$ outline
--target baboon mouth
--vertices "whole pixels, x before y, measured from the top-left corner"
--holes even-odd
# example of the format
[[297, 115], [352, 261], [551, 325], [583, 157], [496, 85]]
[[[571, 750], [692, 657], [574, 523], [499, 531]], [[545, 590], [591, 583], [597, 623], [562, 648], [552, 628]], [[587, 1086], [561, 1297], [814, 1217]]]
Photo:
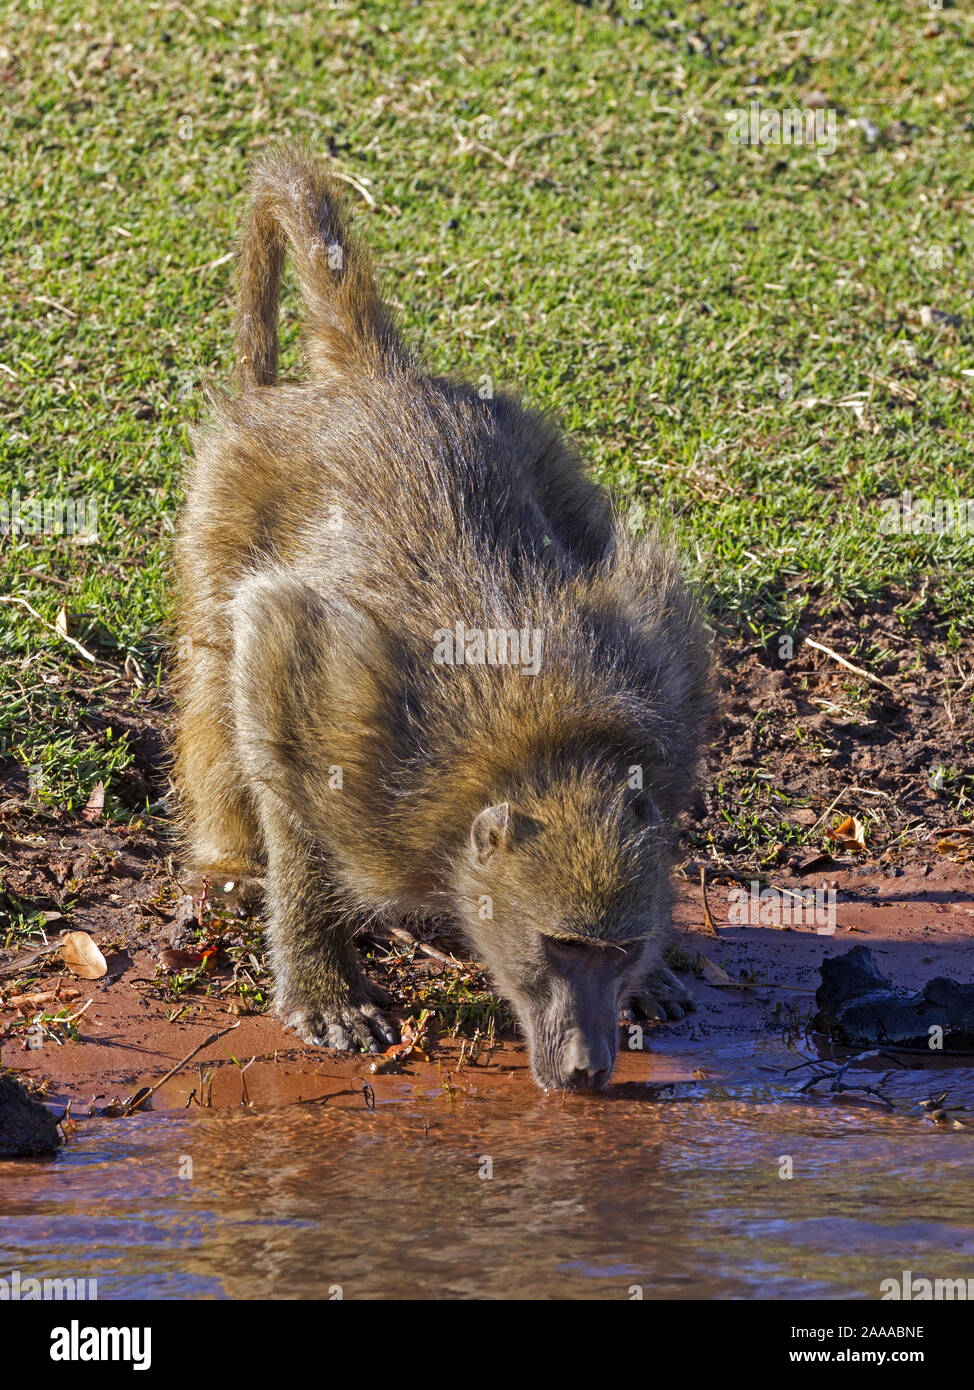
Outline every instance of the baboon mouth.
[[594, 1072], [577, 1070], [569, 1073], [561, 1074], [553, 1068], [548, 1069], [535, 1065], [532, 1069], [535, 1081], [545, 1092], [587, 1093], [598, 1093], [604, 1090], [608, 1083], [613, 1069], [611, 1066]]

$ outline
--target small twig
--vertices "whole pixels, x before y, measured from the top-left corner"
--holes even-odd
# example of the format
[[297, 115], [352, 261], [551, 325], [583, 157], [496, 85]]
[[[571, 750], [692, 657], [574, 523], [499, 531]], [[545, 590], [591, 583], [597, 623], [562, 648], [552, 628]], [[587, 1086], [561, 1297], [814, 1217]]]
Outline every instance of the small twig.
[[[828, 1065], [833, 1059], [829, 1059], [818, 1057], [806, 1058], [799, 1062], [791, 1066], [784, 1069], [784, 1074], [787, 1075], [794, 1071], [800, 1070], [809, 1066], [820, 1067]], [[789, 1049], [794, 1052], [796, 1049]], [[824, 1075], [827, 1073], [819, 1073]]]
[[715, 938], [720, 939], [719, 934], [716, 928], [709, 906], [706, 887], [706, 865], [700, 865], [700, 880], [703, 908], [704, 921], [711, 935]]
[[16, 596], [0, 596], [0, 603], [19, 605], [25, 609], [37, 620], [62, 640], [68, 643], [84, 658], [91, 663], [105, 666], [109, 669], [116, 670], [114, 666], [100, 660], [69, 634], [61, 632], [54, 624], [49, 622], [24, 599]]
[[406, 930], [389, 924], [382, 924], [378, 929], [404, 944], [417, 948], [431, 958], [449, 967], [461, 970], [469, 970], [469, 965], [443, 953], [436, 948], [419, 940]]
[[68, 582], [56, 576], [47, 574], [42, 571], [35, 569], [27, 568], [23, 572], [43, 582], [54, 585], [65, 590], [70, 590], [73, 586]]
[[372, 1087], [368, 1082], [364, 1082], [361, 1088], [348, 1088], [318, 1096], [301, 1099], [293, 1103], [299, 1105], [311, 1105], [315, 1104], [324, 1105], [331, 1099], [346, 1096], [355, 1096], [362, 1095], [367, 1109], [374, 1110], [375, 1106], [375, 1095]]
[[[240, 1026], [238, 1022], [210, 1036], [197, 1046], [161, 1078], [150, 1087], [137, 1093], [139, 1106], [144, 1106], [145, 1102], [167, 1081], [203, 1050], [215, 1043], [227, 1034]], [[137, 1097], [133, 1096], [122, 1105], [121, 1117], [127, 1116]]]
[[66, 1024], [74, 1024], [81, 1018], [94, 1001], [91, 997], [76, 1013], [63, 1020]]
[[298, 1099], [294, 1104], [299, 1105], [324, 1105], [331, 1099], [343, 1096], [357, 1096], [361, 1094], [360, 1090], [355, 1088], [347, 1088], [336, 1092], [328, 1093], [324, 1095]]
[[57, 309], [62, 312], [71, 319], [77, 319], [79, 314], [57, 300], [40, 294], [34, 294], [33, 297], [35, 301]]
[[[868, 1084], [846, 1084], [843, 1080], [846, 1071], [856, 1064], [878, 1057], [884, 1057], [902, 1067], [907, 1066], [900, 1059], [881, 1049], [874, 1049], [857, 1054], [838, 1064], [827, 1059], [809, 1059], [812, 1065], [818, 1064], [820, 1069], [799, 1087], [799, 1094], [809, 1093], [819, 1082], [829, 1080], [829, 1094], [837, 1094], [856, 1091], [875, 1096], [891, 1110], [895, 1109], [894, 1103], [875, 1086]], [[788, 1068], [789, 1072], [798, 1068]]]
[[[828, 817], [851, 788], [846, 788], [840, 792], [826, 810], [809, 830], [807, 838], [811, 838], [817, 828], [826, 821]], [[826, 854], [831, 857], [830, 851], [826, 851]]]
[[809, 899], [806, 895], [814, 891], [810, 889], [799, 892], [782, 887], [776, 887], [772, 884], [767, 885], [773, 888], [778, 892], [785, 894], [794, 898], [804, 904], [808, 903]]
[[193, 268], [187, 273], [190, 275], [196, 275], [213, 270], [234, 259], [236, 252], [230, 252]]
[[733, 988], [742, 990], [755, 989], [772, 989], [814, 995], [817, 991], [810, 988], [798, 987], [768, 982], [746, 981], [717, 981], [707, 980], [708, 986], [716, 988]]
[[256, 1055], [244, 1066], [240, 1067], [240, 1072], [242, 1084], [242, 1097], [241, 1104], [249, 1107], [252, 1103], [249, 1096], [249, 1091], [246, 1080], [246, 1072], [256, 1059]]
[[45, 956], [60, 949], [63, 943], [59, 936], [53, 941], [24, 956], [0, 966], [0, 978], [7, 976], [13, 976], [23, 973], [28, 966]]
[[66, 1004], [79, 997], [80, 991], [59, 985], [55, 988], [39, 992], [13, 995], [4, 1000], [0, 1000], [0, 1007], [10, 1007], [18, 1009], [31, 1008], [56, 1001], [63, 1000]]
[[805, 638], [805, 644], [824, 653], [839, 664], [853, 673], [875, 685], [883, 687], [899, 699], [898, 691], [886, 681], [856, 666], [830, 648], [810, 638]]

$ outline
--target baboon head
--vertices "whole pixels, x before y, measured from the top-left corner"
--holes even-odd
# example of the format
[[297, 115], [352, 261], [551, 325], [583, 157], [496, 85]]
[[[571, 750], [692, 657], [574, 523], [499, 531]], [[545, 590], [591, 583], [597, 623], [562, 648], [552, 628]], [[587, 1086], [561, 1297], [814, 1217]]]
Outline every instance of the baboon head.
[[519, 787], [510, 800], [485, 807], [473, 820], [457, 893], [467, 935], [483, 958], [496, 985], [512, 1007], [528, 1040], [534, 1077], [544, 1089], [598, 1089], [608, 1081], [616, 1059], [620, 1012], [657, 954], [670, 911], [670, 835], [648, 790], [631, 791], [619, 769], [549, 778], [541, 785]]

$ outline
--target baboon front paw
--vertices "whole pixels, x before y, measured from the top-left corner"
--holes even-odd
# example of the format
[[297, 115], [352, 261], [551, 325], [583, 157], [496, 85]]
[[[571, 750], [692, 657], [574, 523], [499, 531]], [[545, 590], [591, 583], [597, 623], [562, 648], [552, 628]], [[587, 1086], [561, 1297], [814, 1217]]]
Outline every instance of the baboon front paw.
[[663, 1021], [670, 1019], [679, 1019], [695, 1009], [694, 997], [676, 975], [665, 966], [661, 966], [647, 975], [632, 997], [632, 1003], [639, 1014], [650, 1020]]
[[356, 1002], [296, 1009], [284, 1015], [284, 1022], [309, 1044], [341, 1051], [360, 1051], [377, 1052], [398, 1041], [398, 1033], [395, 1027], [371, 1001]]

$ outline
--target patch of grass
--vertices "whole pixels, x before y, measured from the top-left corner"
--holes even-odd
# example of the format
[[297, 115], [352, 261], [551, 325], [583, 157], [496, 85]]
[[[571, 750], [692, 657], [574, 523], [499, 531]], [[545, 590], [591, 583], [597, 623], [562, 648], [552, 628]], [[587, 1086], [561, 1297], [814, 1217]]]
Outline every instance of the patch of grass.
[[[172, 964], [159, 962], [150, 987], [175, 1006], [170, 1015], [170, 1022], [181, 1016], [192, 1003], [204, 998], [226, 1001], [232, 1013], [264, 1013], [269, 1005], [270, 981], [265, 945], [258, 921], [251, 917], [240, 917], [233, 911], [208, 899], [205, 909], [203, 925], [194, 927], [187, 935], [180, 950], [201, 956], [207, 948], [217, 945], [217, 953], [211, 960], [203, 959], [198, 963]], [[226, 971], [227, 965], [233, 972], [228, 980]]]
[[[725, 854], [744, 855], [773, 846], [805, 845], [809, 838], [809, 829], [789, 817], [795, 801], [774, 785], [772, 774], [751, 768], [742, 768], [731, 765], [714, 779], [713, 796], [720, 801], [720, 817], [727, 829], [719, 838], [718, 848]], [[689, 828], [686, 837], [701, 848], [711, 843], [713, 837]], [[819, 825], [815, 831], [817, 841], [824, 837], [824, 829]]]
[[0, 946], [4, 951], [45, 940], [45, 931], [51, 919], [51, 912], [43, 910], [33, 910], [8, 888], [0, 892]]
[[699, 953], [691, 953], [675, 945], [669, 945], [664, 949], [663, 956], [665, 964], [675, 971], [686, 973], [691, 973], [697, 978], [702, 978], [706, 960], [705, 956]]
[[[212, 0], [201, 10], [168, 0], [120, 9], [104, 0], [8, 7], [0, 31], [0, 277], [0, 498], [95, 504], [98, 539], [11, 533], [0, 540], [0, 594], [26, 598], [44, 622], [15, 605], [0, 605], [0, 777], [39, 767], [45, 798], [78, 807], [99, 779], [112, 790], [126, 768], [127, 742], [84, 722], [90, 665], [54, 631], [63, 603], [75, 637], [105, 664], [99, 702], [137, 701], [122, 673], [136, 661], [150, 691], [161, 678], [163, 624], [171, 589], [170, 542], [188, 436], [207, 382], [226, 382], [230, 371], [231, 251], [244, 204], [247, 160], [270, 139], [305, 137], [370, 192], [359, 219], [408, 334], [436, 368], [515, 384], [560, 415], [639, 527], [657, 520], [676, 532], [723, 628], [755, 638], [794, 631], [809, 603], [874, 598], [900, 584], [956, 643], [974, 600], [969, 537], [880, 532], [881, 499], [903, 493], [957, 500], [974, 494], [968, 444], [974, 363], [970, 316], [970, 10], [899, 0], [866, 9], [837, 1], [741, 0], [719, 7], [540, 0], [528, 6], [344, 0], [340, 9], [285, 0], [268, 9]], [[836, 149], [731, 144], [727, 115], [757, 99], [765, 108], [804, 107], [816, 91], [836, 115]], [[924, 305], [962, 317], [961, 326], [920, 316]], [[284, 360], [294, 363], [294, 326], [288, 323]]]
[[415, 1011], [426, 1007], [436, 1015], [435, 1022], [436, 1030], [454, 1037], [472, 1038], [478, 1034], [482, 1036], [508, 1031], [515, 1026], [515, 1019], [508, 1006], [491, 992], [486, 982], [472, 981], [459, 975], [446, 975], [415, 982], [410, 986], [409, 997], [410, 1006]]

